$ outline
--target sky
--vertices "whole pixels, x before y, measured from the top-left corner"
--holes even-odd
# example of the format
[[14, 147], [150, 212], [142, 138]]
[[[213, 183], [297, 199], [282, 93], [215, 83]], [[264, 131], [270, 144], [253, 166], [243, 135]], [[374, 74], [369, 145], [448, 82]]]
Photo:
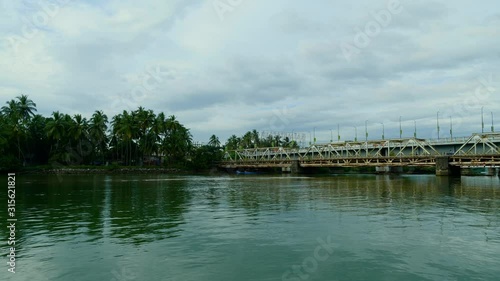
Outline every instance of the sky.
[[0, 102], [4, 102], [26, 93], [37, 105], [38, 113], [49, 117], [53, 111], [90, 116], [96, 110], [102, 110], [109, 116], [141, 106], [175, 117], [190, 130], [195, 141], [206, 142], [213, 133], [224, 142], [232, 133], [240, 136], [250, 130], [268, 133], [291, 133], [306, 143], [316, 136], [318, 142], [355, 139], [364, 139], [366, 130], [370, 139], [390, 138], [399, 138], [401, 125], [403, 137], [413, 137], [416, 125], [418, 138], [438, 138], [438, 123], [440, 138], [450, 137], [450, 126], [455, 137], [491, 131], [492, 115], [500, 120], [500, 4], [497, 0], [463, 1], [355, 0], [351, 1], [303, 0], [157, 0], [84, 1], [72, 0], [0, 0]]

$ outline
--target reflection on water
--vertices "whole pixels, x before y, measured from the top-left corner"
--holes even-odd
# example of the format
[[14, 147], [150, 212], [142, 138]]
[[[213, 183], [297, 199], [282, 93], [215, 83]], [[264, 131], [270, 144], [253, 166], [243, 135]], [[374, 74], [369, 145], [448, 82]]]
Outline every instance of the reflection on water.
[[[332, 236], [336, 246], [334, 255], [308, 275], [309, 280], [447, 280], [474, 280], [489, 280], [500, 273], [498, 267], [500, 248], [500, 181], [498, 177], [448, 177], [375, 175], [312, 177], [274, 176], [181, 177], [163, 176], [97, 176], [64, 176], [62, 183], [54, 176], [20, 176], [17, 183], [18, 251], [19, 265], [24, 271], [17, 280], [111, 280], [121, 268], [133, 269], [135, 280], [280, 280], [283, 272], [300, 263], [313, 251], [319, 237]], [[1, 231], [0, 238], [5, 242], [7, 232]]]

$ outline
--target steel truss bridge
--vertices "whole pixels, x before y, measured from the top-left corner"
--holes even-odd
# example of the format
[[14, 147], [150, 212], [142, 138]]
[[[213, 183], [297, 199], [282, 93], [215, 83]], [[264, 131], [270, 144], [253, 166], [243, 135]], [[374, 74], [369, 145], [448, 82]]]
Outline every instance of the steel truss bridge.
[[444, 139], [436, 141], [417, 138], [410, 138], [383, 140], [355, 141], [336, 142], [324, 144], [315, 144], [306, 148], [294, 149], [281, 147], [253, 148], [230, 151], [226, 151], [224, 159], [219, 165], [221, 168], [236, 169], [288, 168], [294, 169], [293, 165], [299, 165], [295, 168], [322, 167], [371, 167], [436, 166], [437, 169], [447, 169], [448, 166], [465, 168], [474, 167], [500, 167], [500, 133], [478, 133], [466, 138]]

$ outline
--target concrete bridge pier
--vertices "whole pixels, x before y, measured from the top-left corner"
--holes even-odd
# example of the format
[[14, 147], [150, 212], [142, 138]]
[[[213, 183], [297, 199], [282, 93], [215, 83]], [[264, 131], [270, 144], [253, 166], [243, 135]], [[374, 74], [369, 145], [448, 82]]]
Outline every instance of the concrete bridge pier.
[[295, 160], [293, 161], [292, 162], [292, 163], [290, 167], [290, 173], [293, 174], [298, 174], [302, 173], [302, 168], [301, 168], [299, 160]]
[[441, 157], [437, 157], [436, 160], [436, 176], [450, 176], [459, 175], [461, 174], [460, 170], [462, 169], [458, 166], [453, 166], [449, 164], [449, 157], [443, 156]]

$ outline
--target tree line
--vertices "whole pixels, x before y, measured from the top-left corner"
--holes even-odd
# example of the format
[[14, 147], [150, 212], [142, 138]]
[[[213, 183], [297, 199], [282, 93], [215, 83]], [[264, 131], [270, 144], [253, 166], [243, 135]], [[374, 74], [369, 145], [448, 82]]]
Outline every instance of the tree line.
[[216, 135], [212, 135], [206, 145], [194, 145], [191, 131], [180, 123], [174, 115], [167, 116], [162, 112], [158, 113], [141, 107], [130, 111], [126, 110], [110, 118], [102, 111], [96, 110], [88, 120], [80, 114], [70, 115], [55, 110], [48, 118], [36, 113], [36, 104], [25, 94], [6, 102], [0, 111], [0, 168], [8, 168], [32, 165], [104, 165], [104, 163], [128, 166], [161, 165], [194, 169], [206, 169], [222, 159], [225, 151], [247, 148], [281, 146], [297, 147], [297, 143], [288, 139], [270, 135], [264, 138], [260, 137], [256, 130], [249, 131], [240, 137], [232, 135], [223, 146]]

